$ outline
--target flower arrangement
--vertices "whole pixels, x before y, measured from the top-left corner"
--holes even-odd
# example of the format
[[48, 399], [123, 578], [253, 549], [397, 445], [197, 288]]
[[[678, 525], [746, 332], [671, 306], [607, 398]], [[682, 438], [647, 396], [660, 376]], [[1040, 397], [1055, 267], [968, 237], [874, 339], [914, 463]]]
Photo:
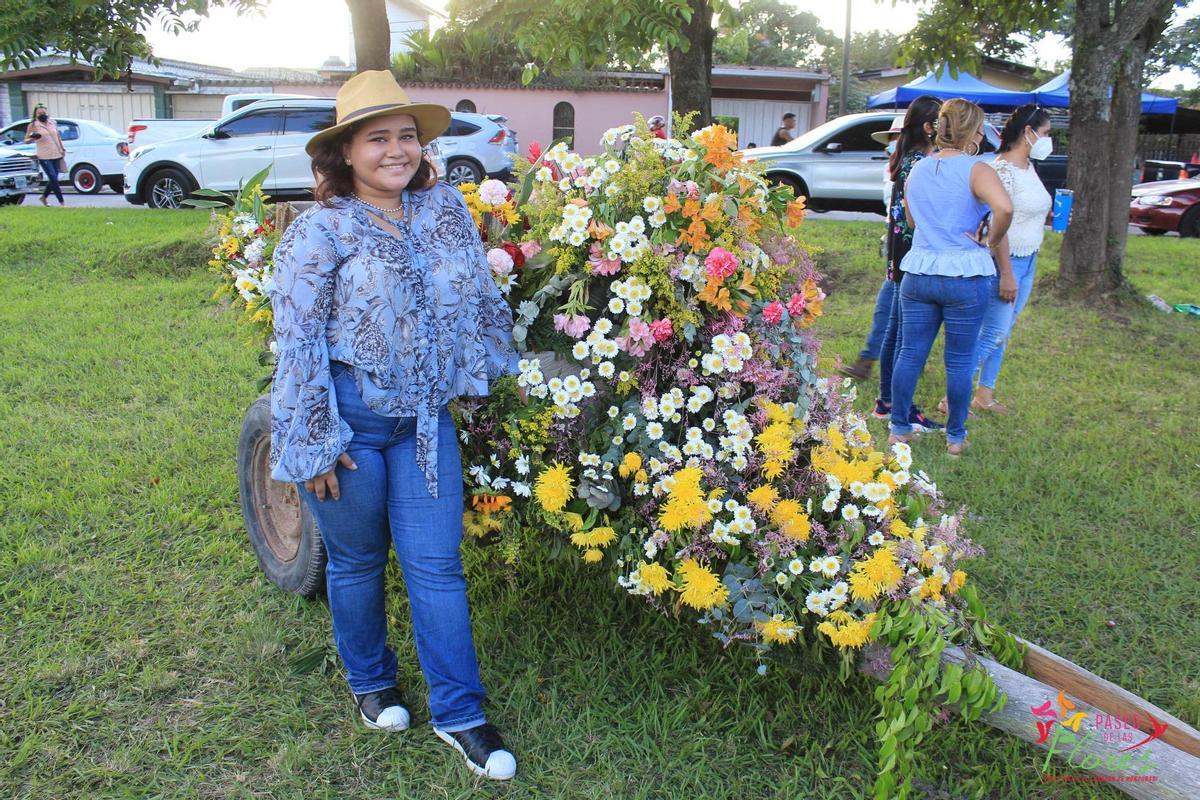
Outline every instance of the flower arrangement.
[[[603, 155], [583, 158], [560, 143], [518, 165], [513, 186], [494, 180], [460, 187], [485, 244], [487, 265], [513, 310], [520, 374], [496, 381], [488, 398], [460, 399], [456, 404], [467, 494], [463, 528], [470, 537], [494, 541], [511, 564], [536, 547], [612, 572], [615, 585], [663, 613], [694, 618], [724, 644], [746, 643], [762, 662], [784, 658], [801, 646], [836, 655], [843, 680], [862, 662], [881, 678], [877, 799], [906, 798], [915, 751], [939, 702], [956, 703], [969, 718], [1002, 702], [990, 678], [979, 668], [939, 667], [940, 652], [951, 642], [973, 647], [1015, 667], [1022, 656], [1013, 638], [989, 624], [963, 566], [982, 551], [962, 534], [962, 513], [950, 513], [931, 478], [915, 468], [907, 444], [876, 449], [848, 382], [834, 384], [816, 373], [819, 343], [812, 330], [826, 299], [813, 263], [795, 236], [805, 214], [804, 201], [741, 161], [732, 132], [717, 124], [677, 140], [656, 139], [642, 121], [606, 132]], [[268, 332], [273, 216], [254, 179], [219, 216], [212, 264], [249, 318]]]

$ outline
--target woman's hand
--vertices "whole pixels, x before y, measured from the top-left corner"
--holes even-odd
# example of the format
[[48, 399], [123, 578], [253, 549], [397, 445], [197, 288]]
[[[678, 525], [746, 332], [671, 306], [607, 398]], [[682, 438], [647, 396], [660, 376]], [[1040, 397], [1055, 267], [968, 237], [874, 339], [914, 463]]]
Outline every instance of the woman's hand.
[[306, 490], [314, 494], [319, 501], [324, 501], [327, 492], [335, 501], [340, 499], [340, 489], [338, 480], [335, 473], [337, 464], [351, 470], [356, 470], [357, 466], [347, 453], [342, 453], [333, 466], [328, 471], [308, 480], [304, 484]]
[[1017, 283], [1014, 276], [1010, 272], [1006, 274], [1002, 273], [999, 280], [999, 296], [1004, 302], [1009, 303], [1014, 302], [1017, 294]]

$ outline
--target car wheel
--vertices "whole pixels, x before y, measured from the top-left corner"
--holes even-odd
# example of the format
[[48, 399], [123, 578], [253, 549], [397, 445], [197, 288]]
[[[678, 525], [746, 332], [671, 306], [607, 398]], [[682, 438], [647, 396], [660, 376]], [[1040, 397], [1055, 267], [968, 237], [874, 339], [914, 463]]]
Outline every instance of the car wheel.
[[[808, 190], [803, 180], [787, 174], [768, 174], [767, 179], [779, 186], [787, 186], [792, 188], [796, 197], [808, 197]], [[811, 205], [810, 202], [805, 204]]]
[[152, 174], [146, 183], [146, 202], [151, 208], [166, 209], [178, 209], [182, 207], [182, 203], [193, 190], [192, 183], [186, 174], [177, 169], [168, 168], [159, 170]]
[[123, 179], [118, 178], [106, 183], [106, 184], [114, 193], [123, 194], [124, 188]]
[[473, 162], [465, 159], [456, 159], [447, 163], [446, 181], [455, 186], [465, 183], [479, 183], [483, 178], [483, 170]]
[[84, 194], [94, 194], [99, 192], [103, 185], [101, 175], [95, 167], [89, 164], [82, 164], [74, 167], [70, 173], [71, 182], [77, 192]]
[[25, 194], [17, 194], [1, 198], [0, 199], [0, 205], [18, 205], [24, 202], [25, 198]]
[[1142, 231], [1145, 235], [1154, 236], [1161, 236], [1169, 232], [1164, 229], [1143, 228]]
[[1200, 238], [1200, 205], [1195, 205], [1183, 217], [1180, 223], [1179, 232], [1181, 237], [1190, 238]]

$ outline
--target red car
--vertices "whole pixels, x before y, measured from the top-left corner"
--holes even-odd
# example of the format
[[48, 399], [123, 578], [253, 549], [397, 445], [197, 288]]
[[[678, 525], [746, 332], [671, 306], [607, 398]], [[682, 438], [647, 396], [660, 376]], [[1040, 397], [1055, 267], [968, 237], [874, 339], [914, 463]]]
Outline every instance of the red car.
[[1200, 237], [1200, 178], [1163, 181], [1139, 184], [1133, 188], [1130, 210], [1130, 224], [1143, 230], [1146, 234], [1159, 235], [1176, 230], [1182, 237]]

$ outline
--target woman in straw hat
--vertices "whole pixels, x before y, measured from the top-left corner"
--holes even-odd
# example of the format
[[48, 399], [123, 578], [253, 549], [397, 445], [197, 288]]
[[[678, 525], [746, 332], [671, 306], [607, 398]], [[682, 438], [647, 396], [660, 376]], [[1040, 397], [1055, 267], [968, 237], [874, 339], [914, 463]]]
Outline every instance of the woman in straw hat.
[[437, 736], [460, 752], [473, 772], [494, 779], [511, 779], [517, 765], [483, 712], [484, 691], [472, 636], [461, 557], [463, 490], [456, 427], [446, 405], [457, 396], [487, 394], [491, 380], [515, 371], [517, 358], [511, 342], [512, 317], [487, 268], [480, 237], [459, 191], [439, 181], [421, 148], [449, 127], [450, 115], [446, 107], [411, 102], [389, 71], [366, 71], [349, 80], [337, 94], [337, 123], [313, 137], [307, 147], [317, 181], [316, 204], [288, 227], [275, 252], [273, 303], [278, 358], [272, 390], [272, 476], [295, 484], [319, 526], [328, 553], [327, 586], [335, 642], [362, 721], [370, 728], [397, 732], [409, 727], [410, 715], [397, 688], [397, 658], [386, 642], [384, 575], [390, 546], [396, 551], [409, 595], [416, 651], [427, 683], [432, 726]]

